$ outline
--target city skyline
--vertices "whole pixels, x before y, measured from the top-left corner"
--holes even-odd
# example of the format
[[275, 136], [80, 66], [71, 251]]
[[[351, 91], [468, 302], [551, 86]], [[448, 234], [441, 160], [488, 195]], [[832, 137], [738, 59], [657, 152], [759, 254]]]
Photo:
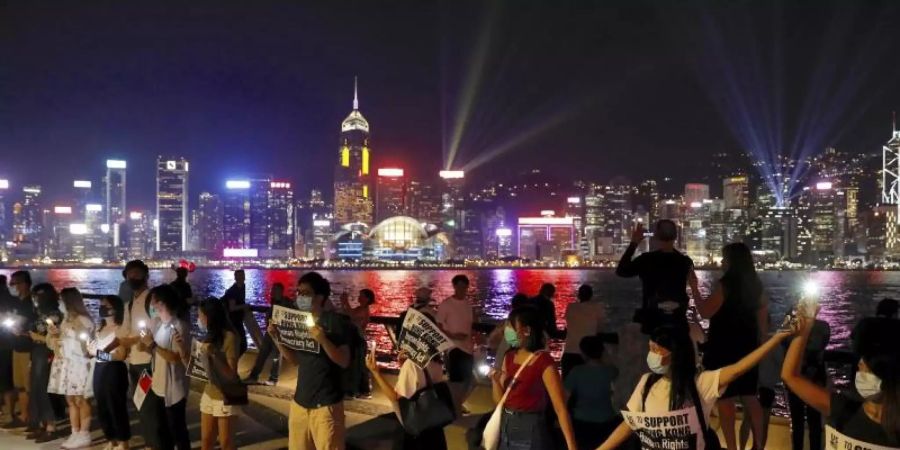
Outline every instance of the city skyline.
[[[47, 201], [65, 200], [71, 179], [103, 184], [97, 170], [108, 159], [126, 160], [130, 167], [151, 167], [159, 154], [183, 157], [192, 163], [190, 208], [197, 208], [198, 193], [220, 191], [225, 179], [267, 174], [291, 182], [299, 196], [317, 187], [330, 199], [337, 125], [348, 113], [354, 76], [359, 76], [362, 107], [372, 126], [373, 167], [402, 167], [412, 178], [427, 179], [452, 157], [457, 169], [484, 160], [466, 172], [483, 177], [500, 168], [523, 172], [533, 167], [561, 178], [608, 181], [625, 174], [632, 182], [669, 175], [679, 182], [703, 181], [703, 165], [712, 154], [747, 151], [745, 126], [764, 134], [765, 122], [738, 123], [728, 105], [710, 99], [731, 95], [726, 86], [713, 93], [704, 89], [730, 80], [697, 70], [695, 63], [716, 62], [738, 71], [770, 55], [771, 48], [782, 47], [782, 63], [761, 65], [774, 74], [767, 84], [739, 78], [731, 88], [745, 95], [769, 97], [784, 90], [784, 141], [809, 140], [792, 151], [817, 153], [832, 145], [850, 153], [877, 152], [889, 134], [890, 112], [900, 104], [896, 58], [882, 58], [898, 51], [897, 37], [883, 31], [896, 15], [896, 6], [881, 1], [853, 7], [832, 3], [817, 9], [767, 2], [741, 22], [733, 22], [739, 13], [709, 6], [675, 11], [640, 2], [632, 7], [589, 5], [582, 10], [541, 5], [515, 10], [502, 2], [493, 10], [476, 4], [422, 3], [377, 8], [383, 20], [369, 21], [375, 7], [337, 8], [265, 4], [255, 9], [231, 5], [193, 10], [193, 16], [178, 8], [119, 9], [103, 5], [47, 10], [26, 4], [4, 4], [8, 33], [0, 43], [7, 61], [0, 110], [0, 145], [6, 154], [30, 156], [3, 159], [0, 176], [16, 186], [40, 184]], [[129, 170], [128, 208], [155, 210], [153, 170]], [[683, 39], [669, 39], [704, 18], [721, 34], [718, 38], [687, 33]], [[711, 50], [697, 43], [720, 44], [727, 58], [709, 60]], [[745, 53], [755, 40], [765, 48], [760, 54]], [[813, 120], [813, 131], [798, 136], [796, 130], [811, 128], [803, 120]], [[760, 19], [773, 11], [784, 22]], [[529, 33], [537, 25], [547, 33]], [[831, 72], [830, 79], [810, 75]], [[220, 32], [228, 24], [232, 34]]]

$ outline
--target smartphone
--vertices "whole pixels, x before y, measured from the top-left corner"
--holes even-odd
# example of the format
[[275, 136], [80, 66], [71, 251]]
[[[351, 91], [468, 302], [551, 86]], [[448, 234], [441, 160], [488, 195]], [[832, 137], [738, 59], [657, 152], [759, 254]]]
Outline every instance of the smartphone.
[[367, 342], [369, 353], [374, 354], [375, 354], [377, 347], [377, 342], [373, 341], [369, 341]]
[[798, 322], [798, 316], [797, 309], [793, 308], [791, 311], [786, 314], [779, 328], [780, 331], [791, 331]]

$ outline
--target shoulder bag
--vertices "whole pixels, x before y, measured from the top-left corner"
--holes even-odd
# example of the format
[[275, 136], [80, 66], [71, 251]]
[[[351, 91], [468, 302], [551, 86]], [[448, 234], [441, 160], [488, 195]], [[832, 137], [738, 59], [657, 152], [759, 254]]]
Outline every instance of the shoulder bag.
[[248, 397], [248, 390], [246, 385], [242, 383], [235, 369], [231, 368], [223, 352], [217, 350], [207, 354], [204, 359], [204, 363], [207, 369], [207, 374], [209, 381], [221, 391], [223, 395], [225, 405], [245, 405], [249, 402]]
[[449, 388], [446, 383], [433, 384], [427, 366], [423, 370], [426, 381], [426, 386], [417, 392], [410, 398], [398, 397], [398, 406], [399, 414], [404, 430], [412, 436], [417, 436], [425, 431], [445, 427], [455, 420], [455, 412]]
[[496, 450], [499, 446], [501, 430], [501, 424], [503, 411], [506, 400], [511, 390], [524, 369], [529, 366], [532, 361], [540, 352], [535, 352], [522, 364], [510, 381], [503, 395], [497, 405], [486, 425], [482, 434], [482, 447], [486, 450]]

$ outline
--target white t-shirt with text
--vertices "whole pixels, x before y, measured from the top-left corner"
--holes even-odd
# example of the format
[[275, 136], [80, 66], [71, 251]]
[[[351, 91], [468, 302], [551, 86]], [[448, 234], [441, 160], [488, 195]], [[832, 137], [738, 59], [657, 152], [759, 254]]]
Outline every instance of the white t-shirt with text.
[[[648, 394], [644, 408], [642, 408], [642, 396], [649, 374], [644, 374], [634, 390], [627, 404], [628, 410], [634, 412], [661, 413], [670, 411], [669, 406], [671, 383], [667, 378], [663, 377], [653, 384]], [[719, 380], [720, 370], [702, 371], [696, 379], [697, 392], [700, 398], [705, 419], [708, 421], [712, 409], [724, 390], [719, 391]]]

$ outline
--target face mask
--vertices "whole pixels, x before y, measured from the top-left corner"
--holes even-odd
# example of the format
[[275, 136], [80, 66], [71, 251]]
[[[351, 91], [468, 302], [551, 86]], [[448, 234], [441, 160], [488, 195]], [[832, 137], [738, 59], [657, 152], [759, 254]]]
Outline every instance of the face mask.
[[132, 290], [136, 290], [140, 288], [144, 285], [145, 281], [142, 279], [130, 279], [129, 278], [128, 283]]
[[312, 296], [306, 295], [297, 295], [296, 300], [296, 306], [298, 310], [305, 311], [310, 311], [312, 308]]
[[855, 375], [855, 386], [860, 396], [866, 399], [875, 395], [881, 391], [881, 379], [872, 373], [859, 371]]
[[207, 333], [208, 332], [208, 328], [207, 324], [199, 320], [198, 321], [197, 323], [199, 331], [203, 333]]
[[152, 305], [150, 305], [148, 313], [150, 318], [153, 319], [157, 317], [159, 315], [158, 314], [155, 307]]
[[112, 317], [112, 315], [109, 307], [102, 305], [99, 308], [99, 313], [100, 317], [105, 318]]
[[64, 303], [60, 303], [59, 305], [59, 309], [60, 311], [64, 316], [67, 315], [67, 311], [66, 306]]
[[647, 356], [647, 363], [650, 370], [655, 373], [661, 375], [665, 374], [668, 368], [668, 366], [662, 364], [663, 356], [657, 353], [653, 352], [649, 352]]
[[504, 329], [504, 337], [506, 342], [512, 347], [519, 347], [519, 341], [518, 336], [515, 330], [511, 327], [507, 325]]
[[9, 287], [9, 291], [11, 295], [15, 298], [19, 298], [19, 293], [17, 287], [18, 286], [12, 285], [10, 286]]

